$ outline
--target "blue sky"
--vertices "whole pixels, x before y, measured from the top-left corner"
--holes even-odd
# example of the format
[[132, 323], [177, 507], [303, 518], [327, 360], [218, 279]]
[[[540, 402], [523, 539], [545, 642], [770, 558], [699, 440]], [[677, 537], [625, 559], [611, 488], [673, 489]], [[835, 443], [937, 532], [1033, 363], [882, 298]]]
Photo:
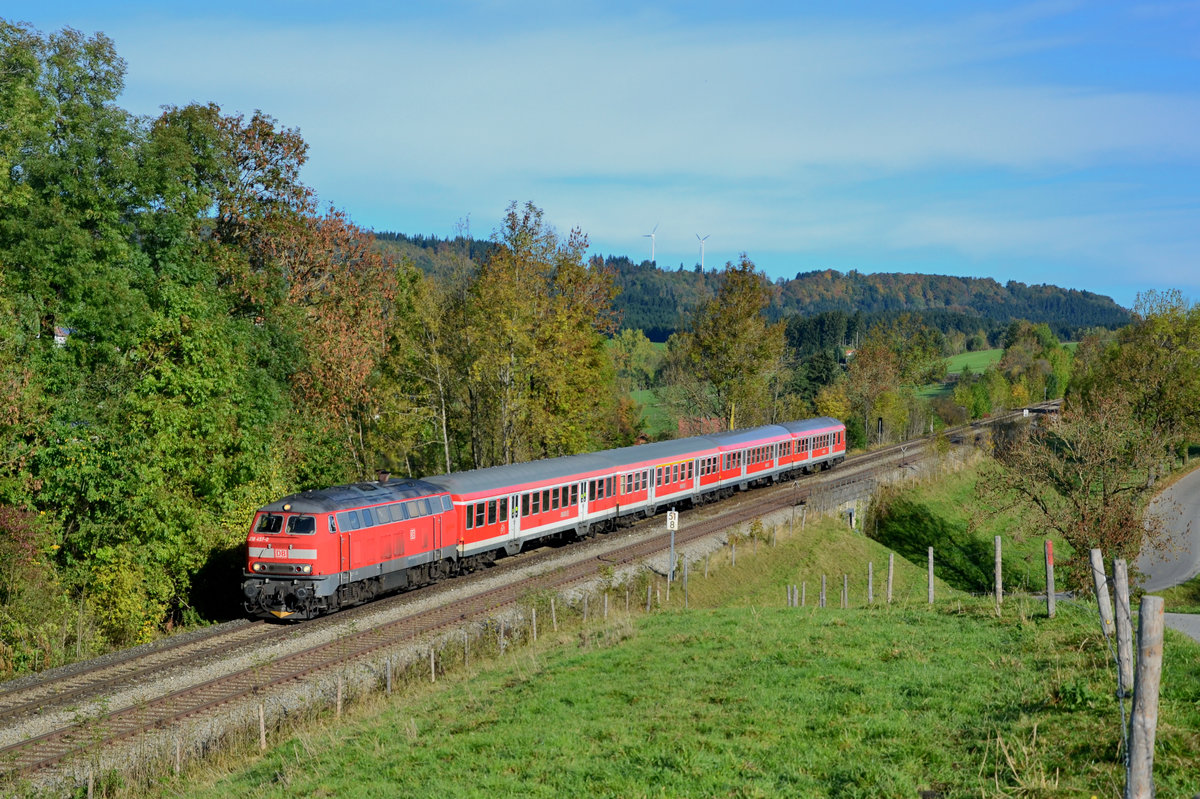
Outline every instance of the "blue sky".
[[47, 32], [66, 26], [109, 35], [128, 64], [124, 106], [137, 114], [156, 114], [161, 106], [213, 101], [229, 112], [265, 111], [302, 134], [311, 147], [304, 178], [322, 197], [368, 228], [448, 236], [464, 218], [477, 238], [490, 236], [509, 201], [534, 201], [561, 232], [581, 227], [596, 253], [648, 258], [652, 228], [658, 265], [690, 268], [699, 261], [698, 235], [708, 235], [703, 259], [710, 269], [745, 253], [772, 278], [825, 268], [983, 276], [1097, 291], [1131, 307], [1139, 290], [1176, 288], [1200, 301], [1200, 2], [861, 3], [513, 2], [494, 0], [418, 4], [379, 2], [69, 2], [9, 0], [0, 14]]

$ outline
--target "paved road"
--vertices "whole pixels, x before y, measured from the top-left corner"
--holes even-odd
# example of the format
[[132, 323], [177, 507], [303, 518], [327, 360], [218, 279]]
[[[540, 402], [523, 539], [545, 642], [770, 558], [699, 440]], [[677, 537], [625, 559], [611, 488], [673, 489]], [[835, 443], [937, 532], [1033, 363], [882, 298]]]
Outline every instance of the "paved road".
[[[1200, 470], [1196, 470], [1175, 483], [1152, 502], [1149, 512], [1163, 515], [1174, 550], [1164, 558], [1153, 553], [1144, 553], [1137, 562], [1137, 567], [1145, 576], [1144, 588], [1149, 592], [1159, 591], [1187, 581], [1200, 573]], [[1185, 633], [1200, 642], [1200, 615], [1171, 613], [1167, 612], [1164, 619], [1167, 626]], [[1178, 508], [1172, 508], [1172, 502], [1177, 504]]]
[[[1149, 513], [1160, 515], [1166, 523], [1169, 537], [1175, 551], [1168, 553], [1165, 559], [1152, 553], [1143, 553], [1136, 565], [1146, 577], [1143, 587], [1150, 592], [1162, 590], [1185, 582], [1200, 573], [1200, 470], [1196, 470], [1181, 479], [1167, 489], [1151, 503]], [[1174, 512], [1171, 502], [1177, 503], [1179, 513]]]

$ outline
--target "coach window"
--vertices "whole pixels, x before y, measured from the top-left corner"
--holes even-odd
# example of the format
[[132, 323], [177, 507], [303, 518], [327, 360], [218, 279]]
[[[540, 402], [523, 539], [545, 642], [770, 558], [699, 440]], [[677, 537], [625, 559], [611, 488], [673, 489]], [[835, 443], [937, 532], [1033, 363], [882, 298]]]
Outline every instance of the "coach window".
[[551, 489], [551, 501], [550, 510], [557, 510], [560, 506], [560, 494], [558, 488]]
[[521, 516], [528, 516], [530, 511], [529, 494], [527, 493], [522, 495], [521, 500]]
[[495, 499], [487, 502], [487, 524], [495, 524], [497, 519], [496, 515], [497, 505]]
[[502, 498], [499, 502], [499, 506], [498, 517], [501, 522], [505, 521], [508, 517], [508, 498]]
[[481, 527], [485, 525], [486, 502], [479, 502], [476, 506], [475, 527]]
[[465, 526], [467, 530], [473, 529], [473, 521], [474, 517], [473, 510], [473, 505], [466, 505], [465, 508], [466, 511], [465, 516]]
[[574, 506], [578, 505], [579, 499], [579, 488], [578, 484], [572, 484], [570, 490], [571, 501], [570, 505]]
[[530, 494], [531, 500], [531, 509], [530, 511], [531, 515], [538, 515], [541, 511], [540, 496], [541, 498], [540, 492], [533, 492]]

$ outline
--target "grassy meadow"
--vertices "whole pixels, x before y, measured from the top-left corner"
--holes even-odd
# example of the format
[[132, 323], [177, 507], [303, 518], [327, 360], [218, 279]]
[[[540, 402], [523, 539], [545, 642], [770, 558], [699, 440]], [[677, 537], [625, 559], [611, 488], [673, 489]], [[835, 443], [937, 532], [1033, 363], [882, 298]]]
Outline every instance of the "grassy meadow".
[[[686, 610], [678, 584], [667, 599], [658, 581], [654, 613], [644, 614], [645, 581], [635, 585], [631, 613], [624, 612], [624, 586], [613, 586], [610, 617], [595, 612], [587, 622], [559, 607], [560, 630], [466, 669], [452, 668], [432, 686], [420, 668], [394, 697], [369, 696], [336, 721], [325, 711], [272, 734], [273, 746], [194, 766], [185, 778], [165, 777], [157, 796], [244, 797], [498, 797], [712, 797], [1119, 796], [1124, 780], [1114, 670], [1092, 605], [1060, 601], [1056, 620], [1046, 619], [1043, 602], [1008, 596], [999, 615], [989, 598], [970, 596], [971, 568], [990, 573], [992, 530], [985, 526], [968, 536], [961, 508], [971, 475], [964, 473], [938, 489], [897, 494], [879, 519], [882, 536], [920, 549], [915, 564], [897, 556], [895, 602], [883, 602], [888, 549], [833, 519], [742, 530], [734, 566], [727, 547], [711, 556], [707, 580], [702, 559], [691, 566]], [[1168, 630], [1156, 757], [1159, 796], [1195, 793], [1200, 733], [1200, 647]], [[986, 550], [968, 543], [940, 566], [935, 605], [926, 604], [924, 548], [976, 539], [987, 543]], [[786, 584], [807, 585], [807, 607], [786, 608]], [[829, 608], [814, 608], [821, 574], [829, 575]], [[866, 562], [875, 563], [875, 604], [866, 604]], [[842, 574], [850, 575], [850, 608], [839, 608]], [[1024, 557], [1019, 546], [1010, 545], [1017, 572]], [[921, 525], [929, 530], [928, 543], [919, 543]]]

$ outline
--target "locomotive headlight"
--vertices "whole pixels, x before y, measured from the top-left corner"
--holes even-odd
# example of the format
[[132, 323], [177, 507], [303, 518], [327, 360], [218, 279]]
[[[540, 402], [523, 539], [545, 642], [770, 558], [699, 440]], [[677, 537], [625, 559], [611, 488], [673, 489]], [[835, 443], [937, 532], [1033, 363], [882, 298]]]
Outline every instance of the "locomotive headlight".
[[255, 562], [257, 563], [253, 563], [251, 567], [253, 571], [257, 572], [261, 572], [264, 568], [262, 563]]
[[302, 574], [312, 574], [312, 564], [304, 564], [301, 568]]

